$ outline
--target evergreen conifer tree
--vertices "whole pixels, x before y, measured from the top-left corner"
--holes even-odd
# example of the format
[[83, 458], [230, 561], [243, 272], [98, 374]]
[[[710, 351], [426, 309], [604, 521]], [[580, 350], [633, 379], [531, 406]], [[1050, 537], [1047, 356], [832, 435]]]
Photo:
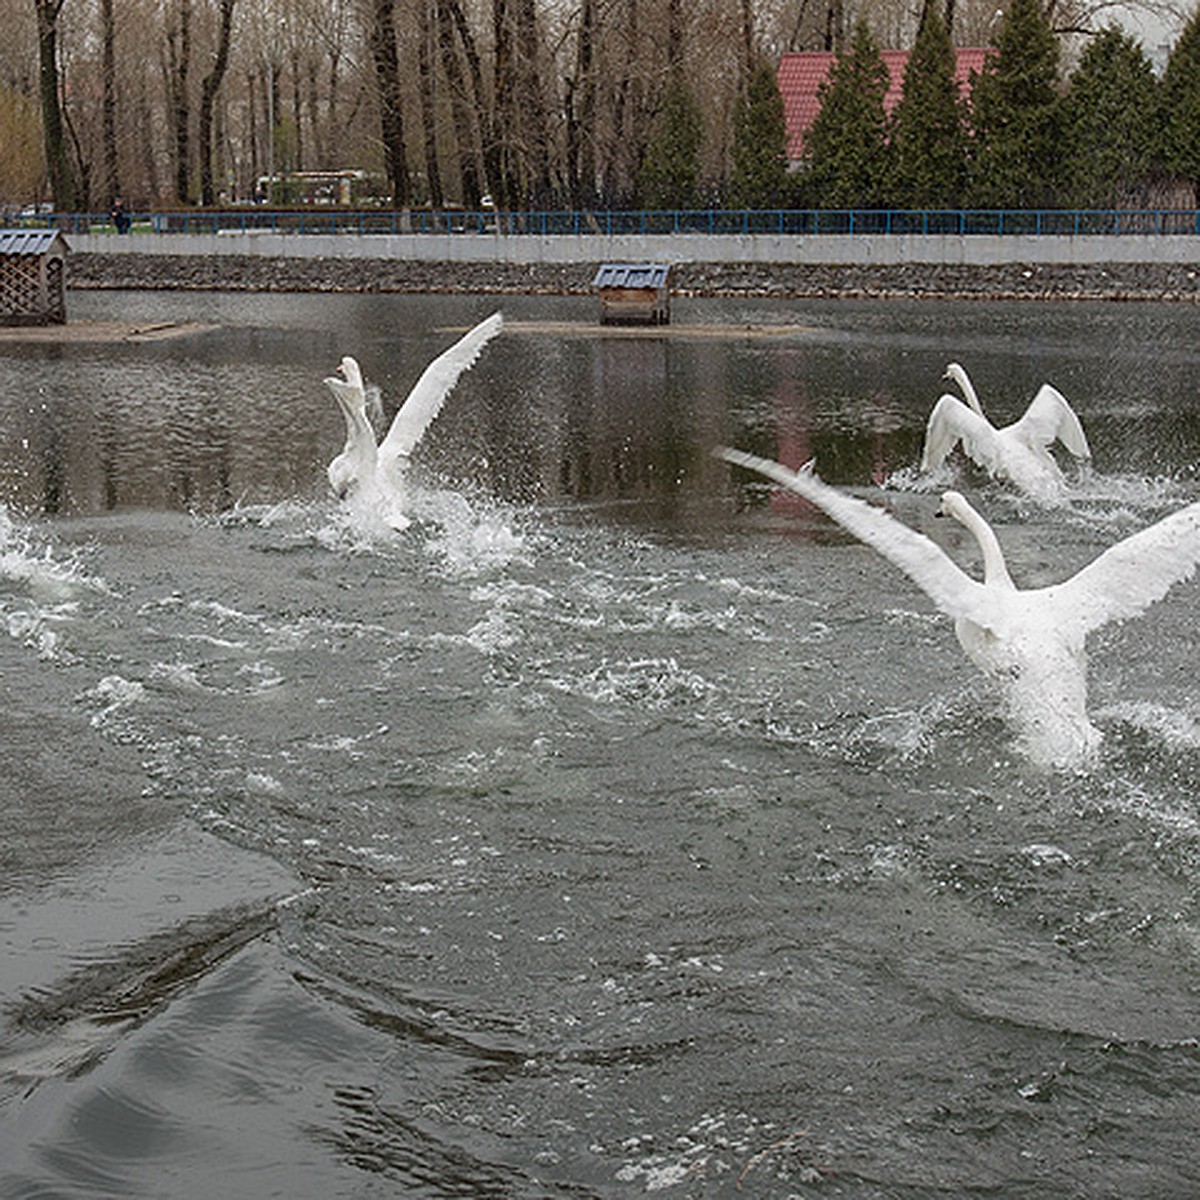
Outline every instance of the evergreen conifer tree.
[[639, 186], [643, 204], [649, 209], [678, 209], [694, 207], [699, 198], [700, 153], [702, 142], [702, 117], [692, 92], [681, 74], [674, 74], [666, 85], [658, 118], [639, 176]]
[[1162, 150], [1167, 171], [1187, 181], [1200, 200], [1200, 8], [1198, 8], [1171, 50], [1161, 85]]
[[971, 99], [974, 157], [970, 192], [973, 204], [1001, 208], [1037, 207], [1053, 203], [1060, 180], [1061, 132], [1061, 107], [1057, 90], [1059, 58], [1058, 44], [1037, 0], [1011, 0], [998, 32], [995, 51], [989, 54], [980, 76], [974, 82]]
[[767, 61], [760, 61], [751, 72], [744, 95], [740, 98], [735, 120], [731, 188], [733, 205], [745, 208], [772, 208], [784, 204], [788, 187], [787, 164], [787, 136], [784, 106], [775, 70]]
[[905, 75], [902, 96], [893, 115], [891, 135], [892, 158], [891, 203], [897, 206], [920, 207], [957, 207], [961, 202], [967, 167], [965, 112], [955, 77], [955, 55], [946, 26], [937, 6], [927, 2]]
[[1136, 39], [1113, 25], [1090, 42], [1071, 77], [1064, 105], [1064, 172], [1067, 202], [1076, 207], [1110, 208], [1142, 203], [1140, 192], [1154, 166], [1159, 123], [1156, 118], [1157, 85], [1150, 61]]
[[849, 46], [838, 55], [818, 92], [820, 108], [805, 138], [805, 165], [804, 192], [807, 203], [822, 208], [859, 208], [879, 206], [884, 200], [888, 176], [889, 155], [884, 100], [890, 79], [877, 44], [864, 20], [854, 26]]

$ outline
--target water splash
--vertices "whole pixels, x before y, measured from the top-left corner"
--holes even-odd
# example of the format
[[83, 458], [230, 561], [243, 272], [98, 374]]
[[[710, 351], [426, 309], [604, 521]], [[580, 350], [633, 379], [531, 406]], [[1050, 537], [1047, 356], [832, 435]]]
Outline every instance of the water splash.
[[455, 491], [414, 492], [413, 516], [433, 527], [426, 547], [439, 558], [446, 572], [455, 577], [472, 577], [503, 569], [514, 563], [530, 562], [531, 546], [527, 535], [513, 528], [513, 513], [490, 505], [472, 501]]
[[[1052, 503], [1016, 495], [1007, 485], [989, 480], [979, 480], [980, 489], [997, 501], [1013, 505], [1022, 513], [1031, 508], [1061, 511], [1085, 524], [1118, 529], [1162, 515], [1195, 499], [1192, 488], [1182, 479], [1167, 475], [1153, 476], [1100, 472], [1092, 465], [1082, 465], [1067, 474], [1067, 485], [1060, 498]], [[947, 462], [931, 472], [923, 472], [915, 465], [902, 467], [889, 474], [883, 485], [886, 490], [916, 494], [939, 495], [948, 488], [963, 488], [963, 473]]]
[[531, 549], [528, 536], [515, 527], [514, 514], [489, 502], [476, 502], [452, 490], [414, 488], [409, 495], [410, 526], [401, 532], [380, 518], [375, 510], [344, 504], [325, 510], [323, 523], [310, 535], [320, 545], [337, 554], [391, 554], [400, 546], [422, 546], [450, 577], [469, 578], [530, 561]]
[[0, 505], [0, 626], [15, 640], [32, 649], [43, 659], [57, 659], [62, 653], [60, 628], [68, 622], [77, 618], [80, 598], [87, 593], [110, 593], [103, 580], [90, 576], [83, 568], [77, 554], [60, 559], [50, 546], [39, 546], [32, 530], [14, 521], [4, 506]]
[[144, 684], [113, 674], [105, 677], [99, 681], [95, 687], [87, 691], [85, 698], [97, 706], [97, 710], [91, 718], [91, 724], [96, 727], [109, 725], [129, 708], [144, 701], [146, 694]]
[[1123, 701], [1104, 708], [1097, 715], [1102, 719], [1123, 722], [1135, 730], [1148, 736], [1168, 752], [1200, 752], [1200, 723], [1193, 714], [1148, 701]]
[[51, 603], [73, 599], [82, 591], [110, 591], [102, 581], [90, 576], [83, 568], [76, 553], [60, 561], [50, 546], [38, 546], [33, 531], [28, 527], [14, 522], [4, 505], [0, 505], [0, 584], [14, 584], [24, 588], [36, 600]]

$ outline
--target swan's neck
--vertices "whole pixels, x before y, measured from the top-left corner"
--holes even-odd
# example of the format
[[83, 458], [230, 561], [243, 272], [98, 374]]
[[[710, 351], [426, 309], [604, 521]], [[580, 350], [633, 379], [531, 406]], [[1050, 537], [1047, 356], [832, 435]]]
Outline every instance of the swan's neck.
[[950, 372], [960, 387], [967, 403], [972, 410], [980, 416], [984, 416], [982, 407], [972, 383], [965, 370], [957, 366]]
[[985, 584], [990, 585], [994, 584], [1011, 589], [1015, 588], [1007, 568], [1002, 549], [992, 528], [977, 512], [964, 502], [954, 510], [954, 515], [974, 536], [982, 552]]

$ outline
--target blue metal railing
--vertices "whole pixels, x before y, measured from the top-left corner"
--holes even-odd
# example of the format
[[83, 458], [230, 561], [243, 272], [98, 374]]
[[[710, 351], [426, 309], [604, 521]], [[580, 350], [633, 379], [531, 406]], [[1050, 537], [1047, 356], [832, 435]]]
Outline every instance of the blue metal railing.
[[[286, 211], [248, 207], [244, 209], [131, 213], [134, 233], [248, 234], [260, 233], [364, 235], [399, 234], [484, 234], [550, 236], [575, 235], [846, 235], [1022, 235], [1026, 236], [1149, 235], [1200, 235], [1200, 210], [1166, 209], [1122, 210], [941, 210], [842, 209], [838, 210], [567, 210], [563, 211], [355, 210], [325, 208]], [[0, 217], [6, 228], [59, 229], [68, 234], [117, 232], [107, 214], [17, 213]]]

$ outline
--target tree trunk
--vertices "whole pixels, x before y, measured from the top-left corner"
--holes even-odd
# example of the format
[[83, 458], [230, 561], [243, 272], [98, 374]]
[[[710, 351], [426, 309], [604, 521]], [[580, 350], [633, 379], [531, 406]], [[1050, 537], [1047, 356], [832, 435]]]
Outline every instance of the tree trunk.
[[105, 183], [108, 201], [113, 202], [121, 193], [119, 174], [116, 129], [116, 91], [115, 34], [113, 8], [113, 0], [101, 0], [102, 82], [102, 121], [103, 159], [105, 166]]
[[60, 94], [57, 42], [57, 22], [64, 0], [35, 0], [39, 54], [39, 79], [45, 154], [54, 208], [59, 211], [73, 211], [77, 206], [77, 191], [67, 152]]
[[419, 89], [422, 115], [424, 155], [429, 203], [435, 208], [443, 208], [444, 200], [437, 137], [437, 113], [435, 71], [431, 45], [434, 34], [432, 19], [432, 4], [426, 3], [421, 5], [418, 52]]
[[[484, 112], [484, 68], [460, 0], [444, 0], [446, 9], [449, 13], [462, 48], [463, 58], [467, 60], [467, 72], [470, 79], [470, 94], [463, 93], [463, 104], [469, 104], [468, 120], [472, 139], [470, 151], [475, 171], [481, 161], [484, 166], [484, 175], [478, 183], [478, 199], [489, 189], [495, 199], [499, 197], [498, 175], [493, 174], [494, 164], [488, 156], [491, 152], [482, 144], [480, 126], [486, 124], [488, 140], [492, 138], [492, 116], [471, 116]], [[471, 192], [467, 182], [468, 176], [464, 173], [462, 182], [464, 203]]]
[[233, 13], [236, 0], [221, 0], [221, 8], [217, 50], [211, 70], [202, 82], [198, 133], [201, 186], [201, 203], [206, 206], [214, 205], [216, 199], [214, 183], [212, 138], [214, 118], [214, 104], [228, 65]]
[[291, 87], [291, 96], [294, 127], [294, 170], [301, 171], [306, 170], [305, 146], [303, 128], [303, 108], [301, 94], [300, 54], [298, 49], [293, 47], [290, 53]]
[[492, 0], [493, 43], [493, 91], [489, 108], [484, 153], [490, 182], [497, 205], [502, 208], [511, 208], [520, 194], [511, 159], [512, 123], [515, 109], [512, 40], [506, 0]]
[[[253, 197], [257, 188], [258, 178], [262, 171], [257, 131], [257, 98], [258, 90], [256, 73], [252, 71], [246, 73], [245, 82], [246, 93], [248, 100], [245, 139], [248, 146], [251, 178], [249, 194]], [[243, 196], [245, 196], [246, 180], [238, 181]]]
[[743, 90], [748, 89], [750, 76], [752, 72], [754, 63], [754, 33], [752, 0], [742, 0], [742, 47], [743, 55], [742, 70], [743, 74], [742, 85]]
[[[480, 152], [478, 129], [474, 115], [478, 110], [481, 94], [478, 90], [472, 95], [468, 94], [460, 60], [455, 48], [454, 38], [457, 19], [448, 0], [437, 0], [439, 43], [443, 67], [449, 90], [456, 137], [463, 203], [469, 209], [480, 208], [483, 191], [479, 168]], [[473, 44], [464, 46], [464, 52], [470, 65], [474, 49]], [[478, 58], [475, 54], [473, 81], [479, 73]]]
[[379, 99], [380, 125], [386, 171], [394, 207], [405, 208], [411, 204], [402, 108], [402, 92], [399, 76], [399, 63], [395, 27], [395, 0], [373, 0], [373, 18], [370, 33], [371, 52], [375, 68]]
[[175, 19], [168, 29], [167, 37], [169, 88], [174, 149], [175, 185], [175, 200], [180, 203], [189, 202], [190, 112], [189, 92], [191, 23], [191, 0], [176, 0]]
[[639, 0], [626, 0], [624, 41], [625, 52], [613, 106], [613, 142], [604, 167], [604, 201], [609, 207], [625, 203], [632, 194], [640, 165], [644, 135], [636, 133], [643, 90], [637, 72], [637, 56], [641, 40], [639, 30]]
[[570, 85], [570, 102], [567, 107], [567, 157], [568, 185], [576, 207], [590, 207], [595, 204], [596, 182], [596, 141], [595, 130], [596, 84], [594, 73], [594, 46], [596, 34], [595, 0], [582, 0], [575, 75]]
[[674, 76], [683, 70], [683, 42], [681, 0], [668, 0], [667, 15], [667, 42], [666, 49], [669, 72]]
[[306, 104], [315, 169], [328, 169], [332, 164], [328, 160], [325, 137], [320, 120], [318, 82], [318, 61], [310, 56], [306, 62], [305, 72], [306, 96]]
[[324, 154], [328, 165], [333, 166], [340, 165], [334, 160], [338, 157], [339, 131], [345, 123], [341, 117], [340, 104], [340, 56], [336, 48], [330, 50], [327, 76], [328, 98], [326, 118], [326, 130]]
[[826, 20], [824, 42], [824, 49], [828, 52], [840, 52], [844, 39], [844, 12], [841, 0], [828, 0], [826, 11]]
[[802, 33], [804, 25], [804, 20], [807, 14], [809, 0], [802, 0], [798, 6], [794, 25], [787, 43], [787, 51], [792, 52], [800, 51], [803, 47]]
[[281, 69], [277, 60], [272, 56], [265, 66], [264, 79], [264, 99], [266, 118], [267, 141], [266, 145], [268, 182], [268, 200], [274, 200], [276, 176], [286, 169], [286, 141], [281, 136], [281, 112], [280, 89]]
[[535, 0], [517, 0], [517, 43], [520, 85], [518, 99], [523, 137], [522, 172], [523, 198], [526, 204], [541, 208], [550, 205], [551, 171], [546, 107], [539, 60], [540, 44], [536, 17]]

